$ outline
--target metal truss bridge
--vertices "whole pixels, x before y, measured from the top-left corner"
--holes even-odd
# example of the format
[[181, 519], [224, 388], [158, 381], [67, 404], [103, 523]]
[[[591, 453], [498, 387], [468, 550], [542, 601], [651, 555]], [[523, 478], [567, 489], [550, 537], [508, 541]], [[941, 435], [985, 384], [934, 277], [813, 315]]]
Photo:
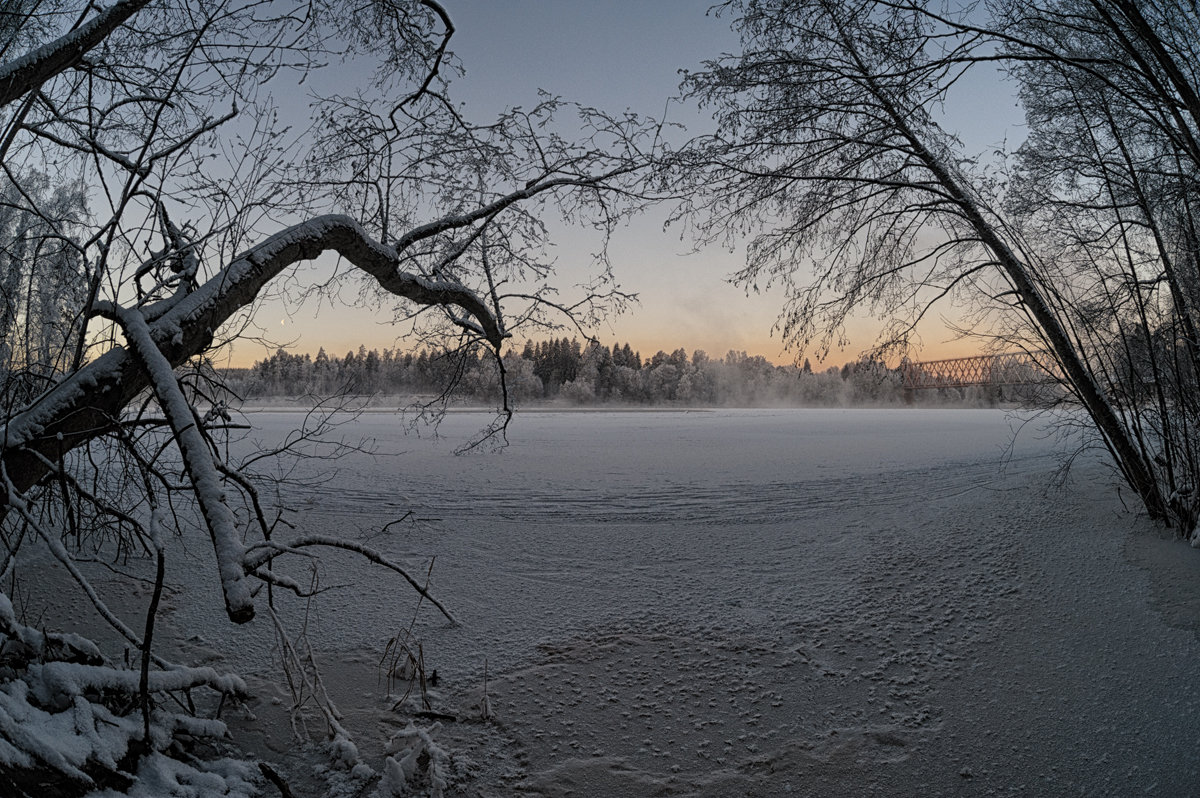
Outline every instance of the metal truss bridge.
[[902, 387], [906, 390], [948, 388], [960, 388], [972, 386], [1040, 385], [1058, 381], [1030, 354], [1021, 352], [965, 357], [941, 360], [918, 362], [905, 360], [901, 364]]

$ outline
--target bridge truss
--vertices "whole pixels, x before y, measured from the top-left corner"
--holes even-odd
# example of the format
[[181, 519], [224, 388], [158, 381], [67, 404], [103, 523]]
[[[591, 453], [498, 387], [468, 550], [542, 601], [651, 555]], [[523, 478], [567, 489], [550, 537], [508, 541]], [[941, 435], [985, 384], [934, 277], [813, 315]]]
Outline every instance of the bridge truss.
[[1058, 381], [1032, 355], [1022, 352], [975, 356], [922, 362], [904, 360], [901, 364], [902, 387], [908, 390], [986, 386], [1042, 385]]

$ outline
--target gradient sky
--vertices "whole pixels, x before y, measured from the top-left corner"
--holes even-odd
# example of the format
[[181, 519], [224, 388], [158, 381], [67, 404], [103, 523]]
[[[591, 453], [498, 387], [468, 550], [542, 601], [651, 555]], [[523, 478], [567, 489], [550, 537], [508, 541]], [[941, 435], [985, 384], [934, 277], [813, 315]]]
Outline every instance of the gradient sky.
[[[709, 15], [710, 0], [605, 0], [601, 2], [541, 0], [445, 0], [456, 27], [451, 46], [466, 68], [466, 76], [455, 80], [452, 95], [466, 105], [469, 118], [481, 123], [509, 106], [536, 104], [539, 90], [617, 113], [624, 109], [685, 123], [693, 133], [706, 123], [694, 110], [674, 106], [667, 112], [666, 100], [677, 92], [680, 68], [698, 68], [704, 59], [737, 50], [738, 40], [729, 27], [730, 18]], [[605, 343], [628, 341], [645, 355], [681, 347], [720, 356], [733, 348], [785, 363], [794, 358], [770, 332], [783, 301], [779, 294], [749, 295], [728, 283], [728, 277], [742, 265], [742, 254], [715, 247], [695, 254], [675, 229], [663, 230], [664, 211], [637, 219], [617, 232], [609, 249], [621, 288], [639, 295], [640, 303], [594, 332]], [[363, 343], [370, 348], [398, 345], [385, 316], [361, 309], [271, 302], [254, 319], [274, 341], [291, 342], [294, 352], [315, 352], [319, 345], [338, 355]], [[969, 151], [979, 151], [1020, 134], [1019, 119], [1006, 88], [982, 75], [965, 84], [956, 98], [946, 126], [962, 135]], [[595, 239], [569, 230], [557, 237], [554, 252], [564, 286], [588, 269]], [[921, 329], [926, 359], [972, 353], [974, 344], [953, 341], [939, 314], [933, 316]], [[828, 357], [834, 365], [854, 358], [873, 341], [875, 323], [865, 318], [851, 332], [852, 344]], [[233, 362], [245, 366], [269, 351], [253, 344], [241, 344]]]

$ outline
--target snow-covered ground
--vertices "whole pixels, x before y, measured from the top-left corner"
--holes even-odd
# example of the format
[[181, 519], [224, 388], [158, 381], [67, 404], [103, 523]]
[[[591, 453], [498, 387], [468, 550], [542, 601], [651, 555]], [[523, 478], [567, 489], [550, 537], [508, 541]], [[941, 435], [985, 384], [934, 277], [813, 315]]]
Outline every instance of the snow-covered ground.
[[[482, 413], [451, 413], [437, 438], [408, 436], [392, 414], [367, 413], [347, 434], [375, 437], [380, 455], [303, 463], [299, 472], [332, 477], [326, 485], [294, 492], [295, 521], [311, 532], [347, 536], [383, 550], [423, 576], [434, 557], [430, 588], [462, 622], [455, 628], [426, 603], [413, 626], [429, 672], [438, 671], [432, 709], [450, 715], [433, 737], [456, 758], [449, 795], [670, 796], [1200, 795], [1200, 555], [1124, 510], [1110, 474], [1093, 458], [1081, 457], [1064, 489], [1053, 486], [1060, 458], [1055, 440], [1001, 411], [841, 410], [722, 410], [707, 412], [521, 412], [501, 453], [455, 456], [454, 449], [488, 421]], [[318, 598], [308, 627], [334, 694], [367, 759], [377, 766], [386, 738], [408, 722], [391, 708], [377, 669], [388, 637], [412, 622], [416, 594], [394, 574], [339, 554], [325, 559], [320, 584], [336, 587]], [[285, 694], [270, 664], [271, 633], [264, 613], [246, 628], [230, 629], [215, 591], [207, 608], [168, 598], [170, 623], [187, 655], [242, 672], [260, 692], [254, 719], [234, 723], [241, 742], [274, 758], [295, 785], [314, 790], [311, 752], [293, 744], [278, 699]], [[298, 421], [296, 413], [252, 413], [256, 439], [277, 440]], [[196, 549], [194, 571], [212, 571], [211, 552]], [[479, 720], [486, 666], [490, 721]]]

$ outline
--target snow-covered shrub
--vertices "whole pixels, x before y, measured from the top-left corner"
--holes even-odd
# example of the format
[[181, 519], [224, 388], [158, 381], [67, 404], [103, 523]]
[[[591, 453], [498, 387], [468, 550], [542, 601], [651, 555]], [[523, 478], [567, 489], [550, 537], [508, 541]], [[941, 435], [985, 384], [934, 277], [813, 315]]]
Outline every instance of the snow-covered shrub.
[[164, 667], [145, 671], [106, 663], [93, 643], [79, 636], [45, 633], [16, 622], [8, 596], [0, 592], [0, 792], [5, 798], [71, 796], [102, 790], [101, 795], [125, 794], [149, 798], [201, 798], [205, 796], [250, 796], [256, 794], [257, 771], [251, 763], [217, 756], [205, 761], [186, 755], [187, 748], [199, 741], [218, 741], [228, 734], [223, 721], [165, 710], [157, 697], [204, 687], [230, 696], [246, 692], [243, 680], [206, 668]]
[[442, 726], [437, 722], [427, 729], [415, 726], [411, 721], [406, 728], [398, 732], [389, 742], [389, 746], [398, 749], [385, 759], [383, 776], [374, 794], [375, 798], [389, 798], [417, 794], [418, 790], [434, 798], [444, 798], [452, 765], [450, 754], [433, 740], [433, 736]]

